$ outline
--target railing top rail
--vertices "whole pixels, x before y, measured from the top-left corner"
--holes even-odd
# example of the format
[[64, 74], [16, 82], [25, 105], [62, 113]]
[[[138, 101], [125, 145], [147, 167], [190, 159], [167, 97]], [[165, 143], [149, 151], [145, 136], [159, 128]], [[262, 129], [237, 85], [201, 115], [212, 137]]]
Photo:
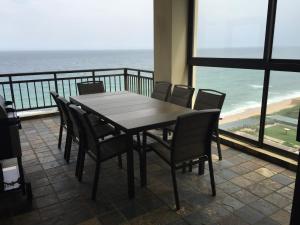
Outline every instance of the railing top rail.
[[124, 68], [131, 71], [138, 71], [148, 73], [154, 73], [154, 71], [141, 69], [129, 68]]
[[93, 72], [101, 72], [110, 71], [123, 70], [127, 69], [127, 70], [144, 72], [148, 73], [152, 73], [154, 72], [149, 70], [145, 70], [130, 68], [107, 68], [103, 69], [90, 69], [74, 70], [70, 70], [52, 71], [35, 72], [29, 73], [31, 72], [19, 73], [10, 73], [0, 74], [0, 77], [15, 76], [28, 76], [41, 75], [60, 74], [74, 73]]

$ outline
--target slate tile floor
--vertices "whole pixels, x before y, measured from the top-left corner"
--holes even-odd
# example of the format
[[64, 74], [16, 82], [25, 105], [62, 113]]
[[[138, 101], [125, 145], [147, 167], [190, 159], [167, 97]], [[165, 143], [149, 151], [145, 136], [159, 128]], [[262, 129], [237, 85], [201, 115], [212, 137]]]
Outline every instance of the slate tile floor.
[[[294, 185], [295, 173], [238, 151], [222, 146], [224, 160], [218, 161], [214, 145], [214, 167], [217, 186], [217, 196], [212, 198], [209, 180], [208, 171], [202, 176], [198, 176], [196, 169], [191, 173], [183, 174], [178, 170], [178, 179], [180, 199], [183, 209], [177, 212], [174, 209], [174, 201], [169, 168], [158, 157], [150, 153], [148, 159], [148, 188], [139, 188], [139, 176], [138, 157], [135, 155], [136, 196], [134, 200], [128, 200], [127, 193], [126, 171], [118, 168], [116, 159], [103, 164], [100, 178], [97, 202], [90, 200], [91, 187], [94, 170], [94, 163], [91, 159], [87, 159], [82, 183], [78, 182], [74, 175], [74, 171], [77, 147], [74, 143], [70, 165], [66, 164], [63, 158], [63, 152], [57, 148], [58, 120], [57, 116], [26, 121], [22, 122], [21, 138], [23, 150], [23, 162], [27, 180], [32, 182], [34, 198], [31, 205], [20, 196], [12, 196], [2, 197], [0, 207], [0, 224], [29, 225], [37, 224], [44, 225], [56, 224], [60, 225], [112, 225], [116, 224], [149, 225], [205, 225], [269, 225], [288, 224], [290, 215]], [[7, 160], [5, 164], [11, 164]]]

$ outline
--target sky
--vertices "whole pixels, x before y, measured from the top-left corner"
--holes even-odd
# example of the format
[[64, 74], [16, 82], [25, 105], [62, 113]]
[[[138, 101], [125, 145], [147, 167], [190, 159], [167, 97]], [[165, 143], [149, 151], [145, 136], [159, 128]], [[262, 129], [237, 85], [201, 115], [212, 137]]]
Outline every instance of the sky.
[[[198, 42], [198, 47], [207, 48], [223, 48], [258, 47], [263, 47], [265, 39], [266, 22], [268, 6], [268, 0], [199, 0], [198, 11], [198, 34], [197, 38]], [[274, 47], [289, 47], [300, 46], [300, 18], [299, 14], [300, 4], [300, 0], [278, 0], [274, 40]]]
[[0, 50], [91, 50], [114, 49], [153, 49], [153, 0], [47, 0], [0, 0]]
[[[153, 49], [153, 0], [0, 0], [0, 50], [88, 50], [123, 49]], [[268, 0], [199, 0], [197, 44], [198, 48], [218, 48], [263, 47], [264, 42]], [[300, 35], [299, 16], [300, 0], [278, 0], [278, 7], [275, 31], [274, 46], [287, 47], [300, 46]]]

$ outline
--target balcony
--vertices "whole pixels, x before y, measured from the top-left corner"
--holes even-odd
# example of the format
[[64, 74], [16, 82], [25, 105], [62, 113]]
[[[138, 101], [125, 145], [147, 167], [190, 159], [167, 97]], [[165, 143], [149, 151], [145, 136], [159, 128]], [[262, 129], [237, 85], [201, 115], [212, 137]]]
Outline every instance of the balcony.
[[[182, 173], [178, 172], [178, 180], [182, 209], [178, 211], [174, 211], [174, 201], [170, 170], [162, 160], [152, 153], [149, 154], [148, 165], [148, 185], [145, 189], [139, 186], [139, 171], [138, 156], [135, 155], [136, 198], [129, 200], [127, 194], [127, 187], [126, 168], [120, 169], [116, 166], [117, 160], [111, 160], [103, 165], [99, 185], [97, 201], [91, 201], [90, 196], [93, 179], [95, 163], [91, 158], [87, 158], [84, 174], [83, 183], [78, 182], [74, 174], [77, 154], [77, 147], [74, 143], [70, 163], [66, 163], [63, 157], [63, 151], [57, 148], [59, 125], [59, 116], [50, 115], [39, 118], [26, 119], [22, 123], [21, 138], [23, 154], [23, 162], [26, 179], [32, 183], [34, 199], [32, 204], [18, 200], [12, 202], [12, 197], [1, 198], [1, 215], [0, 224], [120, 224], [200, 224], [234, 224], [238, 225], [251, 224], [289, 224], [294, 187], [295, 173], [268, 162], [246, 154], [232, 148], [222, 146], [224, 160], [219, 162], [215, 144], [213, 148], [213, 162], [217, 187], [217, 197], [211, 197], [208, 170], [201, 177], [197, 173], [197, 167], [191, 172]], [[98, 75], [99, 71], [79, 71], [71, 73], [92, 73], [83, 77], [61, 78], [62, 74], [71, 72], [52, 73], [53, 78], [16, 80], [8, 76], [12, 83], [2, 83], [2, 89], [9, 91], [9, 87], [18, 87], [12, 92], [5, 92], [10, 96], [14, 96], [18, 110], [31, 109], [38, 109], [54, 106], [48, 95], [48, 90], [45, 86], [56, 88], [65, 96], [77, 92], [71, 87], [72, 82], [94, 79], [105, 79], [107, 91], [116, 91], [128, 88], [133, 91], [147, 95], [152, 89], [151, 77], [141, 76], [142, 70], [123, 69], [124, 73], [117, 73], [113, 70], [104, 70], [110, 75]], [[30, 86], [47, 90], [41, 95], [27, 96], [26, 91]], [[119, 82], [127, 80], [128, 83]], [[132, 71], [136, 72], [135, 76]]]

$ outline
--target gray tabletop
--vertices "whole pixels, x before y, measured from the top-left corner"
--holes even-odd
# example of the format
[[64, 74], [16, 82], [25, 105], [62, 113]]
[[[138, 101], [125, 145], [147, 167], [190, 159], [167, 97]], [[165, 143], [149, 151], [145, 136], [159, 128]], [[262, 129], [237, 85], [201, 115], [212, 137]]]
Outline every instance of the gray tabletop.
[[179, 115], [193, 111], [190, 109], [166, 102], [161, 101], [148, 97], [128, 92], [115, 92], [113, 93], [104, 93], [85, 95], [78, 96], [69, 98], [72, 103], [79, 105], [85, 109], [98, 115], [123, 130], [130, 133], [139, 132], [145, 130], [163, 127], [174, 123]]

